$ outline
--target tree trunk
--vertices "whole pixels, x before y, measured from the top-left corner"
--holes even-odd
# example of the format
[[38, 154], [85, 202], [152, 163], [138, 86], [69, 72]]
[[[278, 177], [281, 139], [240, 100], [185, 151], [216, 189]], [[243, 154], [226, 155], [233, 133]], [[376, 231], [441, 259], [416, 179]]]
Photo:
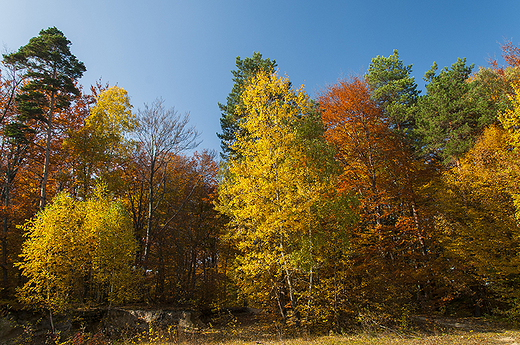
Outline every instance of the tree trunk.
[[4, 197], [4, 201], [5, 211], [3, 222], [2, 241], [2, 261], [3, 281], [7, 287], [8, 276], [7, 253], [7, 245], [8, 223], [9, 200], [10, 188], [10, 175], [8, 170], [6, 173], [6, 179], [4, 193], [5, 193]]
[[[52, 133], [52, 127], [53, 121], [56, 92], [52, 90], [51, 97], [49, 113], [47, 120], [46, 146], [45, 151], [45, 158], [43, 175], [41, 189], [39, 209], [42, 210], [44, 209], [46, 204], [47, 190], [47, 183], [49, 174], [50, 158], [51, 145]], [[55, 66], [52, 77], [56, 80], [57, 71]]]
[[154, 197], [153, 193], [154, 191], [153, 184], [155, 168], [155, 161], [152, 157], [150, 168], [150, 174], [148, 182], [149, 197], [148, 204], [148, 213], [146, 231], [143, 258], [142, 258], [145, 271], [144, 273], [146, 274], [148, 254], [149, 254], [150, 240], [152, 222], [153, 212], [153, 207]]

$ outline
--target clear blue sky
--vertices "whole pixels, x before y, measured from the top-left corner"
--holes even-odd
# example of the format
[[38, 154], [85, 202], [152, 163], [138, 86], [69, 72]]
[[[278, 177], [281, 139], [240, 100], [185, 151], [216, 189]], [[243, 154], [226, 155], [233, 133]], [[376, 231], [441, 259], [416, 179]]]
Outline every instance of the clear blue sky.
[[500, 43], [511, 38], [516, 46], [520, 43], [520, 0], [479, 1], [475, 0], [428, 1], [368, 0], [345, 1], [265, 0], [261, 1], [227, 0], [3, 0], [1, 6], [0, 43], [4, 52], [15, 51], [43, 29], [56, 25], [72, 43], [71, 50], [86, 65], [87, 71], [80, 82], [87, 88], [98, 80], [122, 87], [128, 91], [135, 110], [161, 96], [169, 107], [174, 107], [181, 113], [190, 111], [192, 124], [202, 133], [203, 143], [198, 147], [219, 150], [219, 141], [215, 134], [220, 131], [218, 102], [224, 102], [233, 85], [230, 71], [235, 68], [235, 57], [249, 57], [255, 51], [277, 61], [281, 74], [286, 74], [296, 87], [304, 83], [307, 92], [313, 97], [327, 85], [352, 74], [364, 74], [372, 58], [378, 55], [387, 56], [396, 48], [405, 64], [413, 64], [413, 73], [421, 89], [424, 84], [422, 77], [435, 60], [440, 67], [452, 65], [460, 56], [477, 66], [486, 66], [490, 57], [501, 57]]

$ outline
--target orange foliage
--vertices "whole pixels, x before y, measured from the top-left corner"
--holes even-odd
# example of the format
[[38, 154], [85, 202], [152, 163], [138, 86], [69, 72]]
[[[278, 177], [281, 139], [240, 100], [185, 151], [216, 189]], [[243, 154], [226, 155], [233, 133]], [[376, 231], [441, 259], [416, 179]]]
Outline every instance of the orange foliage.
[[[169, 155], [168, 162], [158, 172], [162, 176], [161, 185], [157, 188], [162, 198], [157, 203], [150, 236], [150, 254], [147, 259], [146, 266], [149, 271], [142, 292], [149, 298], [166, 302], [185, 303], [192, 300], [205, 305], [225, 291], [216, 285], [223, 283], [226, 269], [219, 259], [221, 254], [219, 240], [223, 222], [214, 209], [213, 202], [217, 196], [217, 178], [218, 164], [211, 153], [205, 151], [201, 153], [194, 153], [192, 157], [180, 155]], [[146, 176], [143, 172], [146, 159], [141, 152], [134, 152], [134, 156], [127, 169], [123, 170], [124, 187], [118, 192], [122, 193], [132, 216], [136, 233], [140, 243], [140, 254], [144, 251], [145, 244], [147, 208], [149, 195], [146, 183]], [[136, 263], [144, 266], [143, 262]], [[138, 260], [143, 257], [139, 254]]]
[[518, 46], [513, 45], [512, 40], [510, 40], [501, 45], [501, 46], [503, 53], [502, 55], [504, 59], [509, 66], [514, 67], [519, 67], [520, 65], [520, 47]]
[[[25, 119], [24, 124], [34, 132], [26, 132], [27, 142], [22, 143], [13, 141], [6, 137], [2, 138], [0, 149], [1, 201], [0, 218], [2, 225], [2, 261], [1, 265], [3, 269], [2, 286], [10, 289], [16, 280], [17, 270], [13, 268], [12, 264], [19, 260], [18, 256], [23, 239], [23, 233], [17, 226], [24, 223], [26, 219], [32, 218], [38, 210], [38, 201], [42, 180], [42, 175], [45, 152], [45, 136], [46, 126], [44, 122], [33, 119]], [[80, 96], [75, 99], [70, 108], [57, 112], [54, 121], [54, 135], [50, 144], [51, 150], [51, 160], [47, 190], [50, 199], [60, 190], [72, 190], [70, 183], [74, 169], [72, 161], [78, 158], [62, 145], [70, 130], [74, 130], [83, 126], [83, 120], [88, 113], [88, 96]], [[0, 111], [2, 115], [0, 126], [0, 130], [3, 134], [5, 126], [11, 123], [19, 121], [17, 107], [14, 96], [21, 91], [11, 89], [16, 81], [10, 80], [0, 80]], [[13, 290], [6, 290], [6, 296], [12, 294]]]
[[[520, 46], [515, 46], [512, 42], [512, 40], [510, 40], [501, 45], [502, 52], [502, 56], [505, 61], [509, 67], [516, 68], [520, 67]], [[489, 62], [490, 67], [497, 73], [503, 76], [506, 68], [498, 63], [497, 58], [493, 59], [490, 59]]]
[[[342, 80], [328, 88], [319, 98], [323, 121], [326, 128], [325, 138], [337, 149], [336, 158], [343, 164], [343, 172], [339, 188], [341, 192], [356, 195], [359, 201], [359, 221], [352, 233], [353, 259], [354, 271], [362, 277], [371, 288], [361, 284], [359, 289], [369, 289], [375, 296], [381, 292], [378, 286], [395, 282], [395, 294], [410, 294], [418, 286], [425, 295], [423, 282], [428, 281], [428, 253], [426, 241], [430, 230], [425, 220], [427, 213], [423, 198], [418, 192], [426, 183], [426, 165], [421, 161], [414, 158], [411, 150], [390, 127], [387, 118], [371, 97], [371, 92], [365, 81], [357, 77], [347, 80]], [[372, 300], [396, 298], [396, 295], [382, 294]]]
[[[337, 84], [329, 87], [327, 93], [320, 96], [319, 101], [321, 105], [323, 121], [327, 130], [325, 134], [326, 138], [337, 150], [337, 158], [342, 162], [344, 169], [340, 187], [341, 191], [353, 191], [361, 196], [361, 207], [370, 210], [376, 210], [376, 205], [385, 203], [389, 197], [385, 190], [388, 185], [384, 171], [388, 162], [386, 158], [392, 145], [388, 142], [392, 140], [390, 131], [381, 111], [370, 97], [370, 90], [367, 84], [361, 79], [356, 77], [349, 81], [341, 81]], [[381, 210], [371, 215], [379, 218], [382, 217]]]

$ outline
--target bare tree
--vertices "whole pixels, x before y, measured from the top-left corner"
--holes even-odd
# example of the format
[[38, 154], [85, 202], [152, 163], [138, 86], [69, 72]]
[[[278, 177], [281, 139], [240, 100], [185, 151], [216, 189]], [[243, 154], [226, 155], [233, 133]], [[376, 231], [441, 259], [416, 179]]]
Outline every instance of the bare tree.
[[160, 202], [160, 196], [156, 194], [159, 189], [165, 182], [165, 176], [166, 167], [174, 156], [184, 151], [193, 149], [199, 145], [199, 134], [193, 126], [189, 126], [189, 113], [181, 115], [173, 108], [165, 109], [163, 99], [156, 99], [151, 105], [145, 104], [143, 109], [138, 109], [138, 126], [136, 131], [136, 135], [138, 142], [146, 160], [143, 165], [144, 174], [148, 190], [148, 210], [146, 227], [144, 239], [144, 244], [142, 260], [146, 268], [150, 247], [150, 239], [154, 214]]

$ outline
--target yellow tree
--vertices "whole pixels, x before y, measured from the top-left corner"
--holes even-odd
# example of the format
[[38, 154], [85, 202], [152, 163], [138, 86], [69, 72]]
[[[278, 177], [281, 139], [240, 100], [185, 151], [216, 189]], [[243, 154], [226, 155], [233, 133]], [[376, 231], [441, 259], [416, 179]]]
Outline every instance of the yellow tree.
[[[137, 277], [132, 267], [137, 249], [131, 218], [121, 202], [113, 200], [103, 187], [97, 186], [92, 197], [83, 202], [81, 210], [83, 217], [83, 229], [94, 242], [89, 247], [91, 256], [89, 269], [93, 279], [95, 290], [101, 292], [102, 298], [108, 302], [110, 307], [113, 303], [126, 301], [134, 297], [135, 286], [133, 286]], [[96, 302], [100, 302], [98, 296]]]
[[469, 280], [473, 287], [465, 288], [465, 295], [472, 298], [477, 309], [484, 305], [489, 306], [485, 301], [489, 291], [498, 290], [507, 287], [500, 294], [511, 302], [511, 293], [518, 288], [518, 270], [520, 266], [520, 228], [515, 215], [515, 196], [519, 195], [517, 182], [519, 177], [518, 152], [511, 150], [508, 141], [509, 134], [500, 127], [492, 126], [486, 129], [475, 145], [460, 161], [459, 166], [444, 173], [438, 197], [440, 213], [436, 216], [436, 228], [444, 235], [443, 246], [447, 250], [446, 255], [452, 263], [452, 271], [465, 272], [459, 283]]
[[79, 189], [79, 194], [84, 197], [88, 195], [93, 185], [92, 180], [96, 177], [102, 177], [107, 183], [112, 182], [120, 175], [121, 165], [128, 153], [129, 147], [131, 143], [127, 137], [128, 133], [135, 129], [137, 123], [135, 116], [131, 111], [131, 106], [127, 92], [122, 88], [112, 86], [100, 92], [96, 97], [94, 106], [90, 110], [82, 127], [75, 130], [69, 130], [69, 137], [65, 142], [65, 148], [69, 149], [69, 154], [72, 159], [75, 173], [75, 183]]
[[510, 139], [509, 137], [510, 144], [516, 148], [520, 147], [520, 130], [519, 132], [520, 124], [520, 81], [516, 81], [511, 84], [514, 94], [509, 97], [512, 107], [499, 114], [499, 119], [502, 125], [509, 133]]
[[287, 78], [281, 78], [277, 75], [259, 72], [244, 89], [242, 96], [245, 117], [240, 123], [241, 131], [237, 132], [237, 140], [232, 145], [232, 149], [238, 153], [237, 158], [230, 158], [222, 174], [220, 183], [218, 209], [230, 217], [230, 238], [237, 246], [239, 253], [236, 262], [235, 276], [242, 291], [258, 302], [275, 302], [284, 320], [292, 314], [298, 319], [307, 316], [305, 305], [309, 306], [313, 289], [313, 278], [316, 267], [314, 240], [319, 227], [316, 210], [319, 201], [327, 188], [327, 180], [321, 178], [316, 168], [311, 165], [306, 155], [308, 141], [302, 140], [299, 129], [312, 111], [312, 104], [303, 89], [293, 91]]
[[85, 250], [78, 250], [90, 241], [82, 237], [81, 226], [81, 220], [76, 208], [77, 202], [61, 192], [54, 198], [53, 203], [38, 213], [36, 217], [25, 224], [24, 228], [27, 238], [22, 247], [22, 254], [23, 262], [18, 263], [23, 275], [27, 278], [27, 282], [19, 291], [19, 296], [22, 303], [33, 305], [39, 305], [49, 310], [52, 328], [54, 329], [52, 322], [52, 312], [63, 309], [68, 302], [68, 296], [74, 284], [75, 277], [83, 276], [86, 264]]
[[70, 301], [82, 302], [87, 291], [94, 292], [89, 300], [102, 303], [98, 296], [109, 302], [120, 301], [129, 296], [124, 291], [131, 291], [133, 275], [131, 267], [137, 247], [130, 218], [120, 202], [114, 200], [107, 195], [103, 187], [98, 187], [93, 196], [85, 201], [78, 201], [63, 193], [58, 194], [51, 204], [23, 226], [27, 238], [22, 247], [22, 255], [23, 261], [18, 263], [23, 276], [27, 277], [27, 282], [19, 291], [20, 300], [25, 304], [38, 305], [53, 311], [64, 309]]
[[481, 273], [494, 272], [500, 275], [516, 271], [519, 263], [517, 255], [520, 243], [520, 230], [516, 221], [513, 201], [511, 195], [513, 183], [517, 180], [517, 169], [513, 166], [512, 153], [508, 150], [507, 133], [498, 127], [492, 126], [487, 128], [477, 143], [463, 158], [458, 169], [452, 169], [442, 174], [445, 188], [442, 192], [444, 197], [438, 199], [443, 200], [445, 214], [449, 214], [449, 222], [441, 217], [437, 221], [443, 224], [448, 236], [452, 239], [450, 248], [463, 258], [465, 262], [479, 268]]
[[[508, 97], [511, 102], [511, 107], [500, 114], [498, 117], [504, 129], [508, 131], [507, 141], [514, 149], [517, 154], [520, 146], [520, 80], [517, 80], [511, 83], [514, 93]], [[513, 199], [516, 210], [516, 216], [517, 220], [520, 220], [520, 192], [517, 191], [518, 189], [515, 184], [514, 192], [512, 194]]]

